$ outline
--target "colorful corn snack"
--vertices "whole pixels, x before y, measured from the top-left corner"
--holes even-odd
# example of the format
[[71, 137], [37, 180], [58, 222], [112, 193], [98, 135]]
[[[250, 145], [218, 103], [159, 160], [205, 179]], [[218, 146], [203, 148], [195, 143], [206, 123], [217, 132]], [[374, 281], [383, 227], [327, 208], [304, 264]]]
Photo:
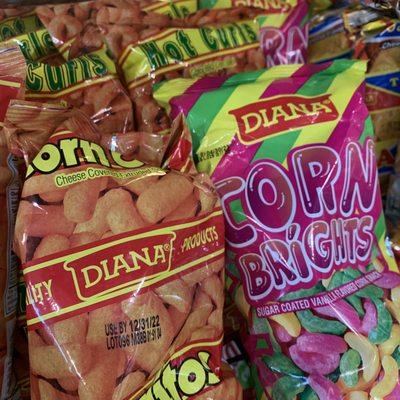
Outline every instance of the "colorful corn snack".
[[7, 108], [11, 100], [23, 96], [24, 90], [23, 84], [26, 72], [26, 67], [23, 56], [17, 46], [1, 45], [0, 50], [0, 132], [1, 136], [0, 145], [0, 229], [1, 233], [0, 244], [0, 294], [1, 298], [0, 323], [0, 398], [7, 398], [15, 393], [15, 382], [12, 378], [13, 334], [16, 321], [17, 295], [17, 279], [18, 261], [12, 249], [14, 226], [20, 190], [18, 165], [15, 157], [9, 155], [3, 129], [3, 124]]
[[104, 134], [111, 134], [115, 132], [127, 132], [133, 128], [133, 114], [131, 102], [118, 78], [115, 64], [108, 56], [104, 48], [95, 52], [87, 54], [58, 66], [52, 66], [46, 63], [36, 62], [28, 62], [27, 85], [27, 91], [26, 98], [31, 100], [60, 102], [65, 101], [67, 105], [77, 107], [88, 115]]
[[[172, 135], [181, 148], [170, 149], [164, 169], [147, 165], [135, 159], [127, 159], [117, 152], [101, 146], [101, 135], [83, 113], [56, 105], [25, 102], [12, 102], [7, 114], [8, 137], [13, 151], [18, 144], [29, 164], [16, 223], [15, 248], [22, 262], [27, 291], [27, 317], [32, 399], [157, 399], [169, 390], [173, 398], [216, 399], [229, 387], [229, 400], [240, 398], [239, 385], [226, 382], [219, 387], [223, 327], [222, 323], [224, 274], [224, 228], [222, 212], [209, 180], [191, 169], [184, 173], [190, 163], [190, 139], [181, 119], [172, 126]], [[206, 206], [199, 200], [205, 197], [212, 199]], [[193, 200], [194, 207], [189, 210], [185, 205]], [[26, 116], [31, 113], [31, 124], [26, 124]]]
[[258, 373], [261, 390], [257, 389], [257, 398], [279, 400], [311, 399], [341, 400], [354, 391], [366, 392], [372, 398], [384, 398], [395, 390], [399, 370], [393, 370], [399, 318], [400, 273], [385, 244], [385, 230], [374, 148], [372, 124], [363, 98], [363, 86], [366, 64], [359, 61], [341, 60], [326, 64], [284, 66], [225, 77], [194, 79], [179, 79], [164, 83], [156, 88], [154, 96], [172, 117], [184, 112], [193, 137], [195, 160], [200, 171], [210, 174], [220, 195], [226, 223], [227, 259], [227, 287], [238, 307], [248, 320], [249, 330], [246, 348]]

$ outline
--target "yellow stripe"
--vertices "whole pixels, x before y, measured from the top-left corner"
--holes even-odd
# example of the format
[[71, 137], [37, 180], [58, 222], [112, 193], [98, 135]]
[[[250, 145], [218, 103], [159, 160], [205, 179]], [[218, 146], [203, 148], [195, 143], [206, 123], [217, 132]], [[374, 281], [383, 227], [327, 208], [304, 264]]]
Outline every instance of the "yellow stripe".
[[[184, 62], [186, 66], [185, 67], [197, 64], [198, 63], [215, 58], [216, 59], [228, 55], [232, 55], [240, 52], [259, 47], [259, 43], [252, 43], [252, 44], [236, 47], [233, 49], [229, 49], [222, 51], [213, 52], [203, 56], [192, 59], [186, 60]], [[138, 80], [134, 80], [127, 88], [132, 89], [145, 83], [164, 73], [180, 69], [182, 69], [182, 63], [176, 63], [176, 64], [163, 68], [159, 69], [156, 71], [151, 71], [151, 76], [146, 76]]]
[[21, 86], [21, 84], [17, 82], [8, 81], [4, 80], [0, 80], [0, 85], [10, 87], [20, 88]]
[[[233, 138], [237, 133], [237, 125], [233, 116], [228, 112], [243, 105], [257, 101], [265, 90], [266, 91], [271, 84], [275, 83], [278, 76], [283, 79], [292, 76], [302, 65], [295, 64], [277, 68], [273, 67], [261, 75], [254, 85], [252, 83], [250, 91], [248, 85], [244, 84], [239, 86], [225, 102], [218, 114], [214, 119], [209, 127], [206, 135], [201, 142], [198, 152], [206, 151], [213, 148], [225, 146], [230, 144]], [[214, 158], [200, 162], [199, 165], [200, 171], [209, 171], [211, 174], [220, 160], [219, 158]], [[221, 134], [221, 124], [223, 124], [224, 134]], [[258, 80], [261, 83], [257, 84]]]
[[107, 75], [107, 76], [100, 78], [91, 79], [83, 82], [77, 85], [75, 85], [64, 90], [55, 92], [34, 92], [30, 91], [26, 93], [26, 99], [47, 98], [56, 99], [61, 97], [65, 95], [78, 90], [96, 85], [116, 78], [114, 75]]
[[[346, 110], [352, 97], [353, 97], [356, 88], [361, 84], [364, 79], [364, 74], [357, 68], [352, 67], [338, 74], [335, 78], [326, 92], [327, 93], [331, 94], [331, 99], [340, 115], [335, 121], [325, 122], [310, 125], [302, 129], [300, 134], [292, 148], [294, 148], [315, 143], [326, 143], [333, 131], [341, 120], [343, 114]], [[286, 158], [282, 165], [287, 168], [287, 162]]]
[[[179, 28], [171, 28], [169, 29], [163, 30], [159, 33], [151, 36], [152, 37], [145, 40], [144, 39], [143, 43], [145, 43], [149, 41], [155, 41], [160, 38], [162, 38], [166, 36], [168, 36], [168, 34], [176, 32]], [[128, 45], [122, 53], [118, 60], [118, 64], [125, 62], [125, 60], [129, 55], [131, 51], [136, 45], [140, 45], [143, 42], [138, 42], [140, 43], [133, 45]]]
[[[163, 273], [158, 277], [149, 281], [143, 282], [143, 278], [136, 284], [132, 285], [132, 282], [128, 283], [129, 287], [101, 296], [101, 298], [96, 297], [78, 304], [67, 307], [61, 310], [55, 311], [45, 315], [40, 315], [40, 316], [27, 321], [28, 326], [41, 322], [43, 322], [54, 317], [64, 315], [70, 312], [82, 309], [119, 296], [136, 290], [137, 289], [147, 287], [164, 280], [167, 278], [174, 276], [199, 264], [224, 254], [225, 249], [220, 250], [191, 262], [173, 270], [168, 273]], [[103, 292], [107, 294], [107, 291]]]
[[33, 266], [25, 268], [23, 270], [24, 275], [45, 268], [50, 267], [56, 264], [65, 262], [70, 260], [72, 255], [74, 259], [76, 259], [85, 256], [89, 253], [106, 249], [110, 247], [125, 243], [130, 241], [144, 238], [151, 237], [158, 235], [171, 233], [172, 231], [176, 231], [196, 226], [213, 218], [213, 217], [222, 215], [222, 210], [217, 210], [211, 214], [199, 220], [182, 224], [176, 225], [166, 228], [162, 228], [150, 231], [143, 232], [143, 233], [128, 237], [117, 240], [85, 250], [65, 256], [59, 257]]

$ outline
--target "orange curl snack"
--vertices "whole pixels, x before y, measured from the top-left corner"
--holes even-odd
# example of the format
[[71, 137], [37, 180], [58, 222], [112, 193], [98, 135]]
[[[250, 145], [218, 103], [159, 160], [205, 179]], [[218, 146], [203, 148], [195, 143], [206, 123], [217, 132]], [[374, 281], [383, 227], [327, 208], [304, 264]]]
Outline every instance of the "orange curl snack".
[[[156, 400], [168, 393], [172, 399], [218, 399], [225, 390], [220, 384], [224, 272], [224, 227], [221, 209], [211, 185], [205, 176], [197, 174], [190, 159], [191, 144], [182, 120], [176, 120], [172, 129], [176, 144], [169, 149], [165, 168], [153, 167], [102, 146], [100, 134], [83, 113], [58, 106], [14, 101], [7, 114], [7, 126], [11, 148], [24, 154], [28, 167], [16, 224], [15, 248], [22, 262], [27, 292], [27, 317], [32, 395], [34, 399]], [[226, 384], [232, 392], [228, 400], [240, 398], [240, 388]], [[27, 114], [32, 122], [26, 125]]]

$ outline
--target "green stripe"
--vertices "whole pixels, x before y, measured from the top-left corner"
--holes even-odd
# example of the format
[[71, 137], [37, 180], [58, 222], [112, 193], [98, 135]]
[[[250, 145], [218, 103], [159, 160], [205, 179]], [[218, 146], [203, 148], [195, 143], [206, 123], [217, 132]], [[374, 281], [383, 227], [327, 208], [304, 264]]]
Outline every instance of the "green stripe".
[[[293, 131], [290, 131], [284, 134], [281, 134], [263, 141], [253, 159], [255, 161], [264, 158], [269, 158], [281, 163], [285, 160], [289, 152], [293, 147], [297, 139], [301, 133], [301, 130], [297, 130]], [[327, 92], [330, 86], [339, 73], [344, 71], [349, 68], [355, 63], [349, 62], [342, 63], [338, 63], [333, 63], [328, 68], [313, 75], [309, 78], [297, 92], [298, 95], [311, 96], [316, 96]]]
[[369, 115], [367, 119], [366, 119], [363, 131], [359, 139], [360, 143], [363, 144], [368, 137], [374, 137], [374, 130], [371, 117]]
[[347, 60], [339, 60], [332, 63], [328, 68], [313, 75], [310, 78], [297, 93], [300, 95], [309, 96], [314, 96], [320, 94], [326, 93], [334, 80], [337, 76], [353, 66], [355, 61]]
[[258, 79], [266, 70], [262, 69], [251, 73], [247, 72], [234, 75], [225, 81], [219, 89], [203, 93], [189, 112], [187, 116], [187, 121], [192, 133], [193, 147], [193, 154], [197, 154], [198, 149], [211, 124], [221, 109], [232, 94], [237, 89], [238, 85], [242, 85], [246, 83], [252, 83]]
[[383, 213], [384, 212], [382, 212], [376, 224], [375, 229], [375, 234], [378, 240], [380, 239], [382, 235], [386, 232], [386, 228], [385, 219]]
[[253, 162], [258, 160], [267, 158], [272, 159], [278, 162], [282, 163], [282, 160], [284, 160], [296, 141], [301, 131], [302, 130], [294, 130], [296, 131], [291, 131], [285, 134], [279, 135], [269, 140], [264, 140], [261, 144], [253, 159]]

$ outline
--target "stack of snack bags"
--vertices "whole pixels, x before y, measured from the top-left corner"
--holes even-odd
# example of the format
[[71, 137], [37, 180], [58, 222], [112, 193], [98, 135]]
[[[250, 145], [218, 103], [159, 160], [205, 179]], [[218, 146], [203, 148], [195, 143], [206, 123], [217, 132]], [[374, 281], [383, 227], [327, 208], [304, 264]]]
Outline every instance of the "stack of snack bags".
[[[395, 399], [400, 396], [398, 373], [400, 334], [399, 276], [387, 242], [376, 162], [383, 191], [385, 195], [398, 137], [397, 54], [397, 21], [377, 11], [339, 2], [314, 4], [308, 56], [308, 4], [302, 0], [263, 2], [220, 0], [207, 1], [102, 0], [80, 3], [42, 6], [4, 14], [3, 41], [19, 46], [26, 59], [25, 100], [13, 100], [7, 110], [3, 135], [14, 160], [25, 159], [26, 170], [15, 228], [14, 249], [21, 263], [19, 328], [15, 335], [14, 371], [20, 388], [15, 398], [74, 400], [224, 399], [321, 400]], [[12, 396], [15, 388], [5, 373], [5, 392]], [[229, 294], [223, 316], [224, 282]], [[364, 61], [330, 61], [340, 58], [353, 58]], [[9, 365], [12, 349], [6, 348]]]

